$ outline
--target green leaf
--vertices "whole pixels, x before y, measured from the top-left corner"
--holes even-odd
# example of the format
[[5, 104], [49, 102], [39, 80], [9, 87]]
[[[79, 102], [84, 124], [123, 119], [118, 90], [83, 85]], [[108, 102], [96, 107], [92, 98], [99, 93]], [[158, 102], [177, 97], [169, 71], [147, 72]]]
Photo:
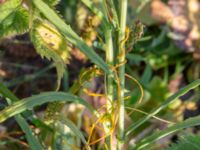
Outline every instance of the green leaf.
[[70, 87], [69, 92], [75, 94], [77, 94], [80, 89], [84, 84], [85, 83], [91, 79], [100, 75], [98, 75], [98, 70], [99, 69], [95, 68], [91, 67], [93, 68], [82, 69], [80, 72], [78, 80], [75, 80], [74, 84]]
[[144, 148], [145, 147], [162, 138], [168, 136], [168, 135], [181, 130], [189, 127], [200, 125], [200, 116], [196, 116], [198, 117], [194, 117], [186, 120], [179, 123], [177, 123], [174, 125], [162, 131], [159, 131], [147, 137], [137, 144], [136, 145], [135, 149], [139, 150]]
[[[25, 119], [20, 115], [16, 115], [15, 118], [17, 122], [25, 134], [26, 137], [31, 149], [34, 150], [43, 150], [43, 149], [37, 138], [35, 137], [34, 136], [31, 129]], [[1, 83], [0, 84], [0, 94], [4, 97], [11, 100], [13, 102], [19, 101], [19, 99], [8, 89]], [[8, 102], [9, 104], [9, 100], [7, 100]]]
[[173, 143], [172, 145], [165, 149], [168, 150], [199, 150], [200, 148], [200, 136], [198, 135], [199, 136], [195, 135], [190, 135], [192, 136], [181, 137], [183, 138], [176, 143]]
[[21, 4], [22, 0], [8, 0], [6, 1], [1, 4], [0, 5], [0, 13], [1, 11], [0, 18], [0, 22], [1, 22], [5, 19], [11, 14], [14, 12], [12, 11], [15, 11]]
[[43, 148], [41, 144], [39, 143], [38, 139], [35, 138], [31, 129], [25, 119], [20, 115], [16, 115], [15, 118], [18, 124], [19, 124], [26, 136], [26, 138], [28, 142], [31, 149], [32, 150], [43, 150]]
[[154, 77], [149, 84], [148, 87], [151, 94], [152, 99], [156, 101], [157, 102], [161, 102], [165, 101], [169, 94], [170, 94], [168, 88], [167, 89], [167, 85], [163, 80], [163, 79], [157, 76], [154, 76]]
[[0, 95], [11, 100], [12, 102], [16, 102], [20, 100], [6, 87], [1, 83], [0, 84]]
[[49, 6], [53, 6], [57, 5], [60, 1], [61, 0], [44, 0]]
[[57, 90], [60, 86], [61, 79], [65, 70], [65, 64], [68, 63], [69, 59], [69, 52], [70, 50], [68, 46], [67, 42], [63, 36], [52, 26], [49, 24], [43, 21], [43, 22], [38, 19], [37, 19], [33, 21], [31, 32], [30, 31], [31, 40], [33, 43], [37, 51], [42, 57], [46, 57], [48, 59], [52, 59], [55, 63], [55, 64], [57, 71], [58, 78], [57, 81]]
[[64, 124], [70, 128], [72, 132], [76, 135], [76, 137], [81, 139], [84, 144], [87, 145], [87, 142], [81, 131], [80, 131], [72, 121], [64, 117], [60, 117], [59, 120], [62, 124]]
[[5, 110], [0, 111], [0, 122], [2, 122], [9, 118], [14, 116], [20, 113], [21, 113], [26, 110], [33, 109], [33, 107], [41, 105], [48, 102], [53, 102], [55, 101], [62, 102], [62, 101], [79, 103], [83, 105], [91, 111], [95, 113], [94, 110], [91, 105], [82, 99], [78, 97], [71, 94], [66, 93], [62, 92], [46, 92], [38, 95], [33, 96], [28, 98], [23, 99], [20, 101], [16, 102], [4, 109]]
[[130, 53], [126, 55], [126, 57], [130, 62], [134, 64], [138, 64], [143, 61], [145, 61], [145, 58], [138, 54], [134, 54]]
[[20, 34], [26, 32], [28, 29], [28, 20], [29, 16], [28, 11], [24, 9], [21, 5], [22, 5], [20, 0], [9, 0], [0, 5], [0, 13], [1, 11], [0, 18], [0, 37], [11, 36], [9, 35]]
[[71, 28], [69, 25], [65, 24], [65, 22], [61, 19], [59, 17], [50, 7], [41, 0], [33, 0], [34, 5], [38, 8], [47, 19], [56, 27], [67, 40], [73, 44], [78, 48], [90, 59], [99, 67], [105, 71], [107, 73], [111, 73], [111, 71], [108, 66], [103, 60], [103, 59], [96, 54], [95, 51], [88, 46], [87, 45]]
[[140, 82], [144, 85], [148, 85], [152, 76], [153, 72], [151, 67], [148, 65], [146, 65], [144, 72], [142, 75], [141, 80]]
[[200, 79], [197, 80], [193, 82], [181, 89], [177, 92], [171, 96], [161, 105], [157, 108], [152, 111], [149, 115], [141, 119], [128, 127], [126, 131], [126, 136], [127, 136], [136, 129], [151, 118], [157, 114], [162, 110], [164, 109], [176, 100], [181, 96], [185, 94], [189, 91], [195, 88], [200, 85]]
[[95, 15], [99, 17], [100, 20], [101, 18], [104, 27], [107, 27], [105, 26], [110, 27], [110, 25], [108, 21], [106, 19], [103, 13], [97, 8], [96, 8], [91, 0], [80, 0], [83, 1], [81, 2], [85, 4], [84, 5], [88, 7]]

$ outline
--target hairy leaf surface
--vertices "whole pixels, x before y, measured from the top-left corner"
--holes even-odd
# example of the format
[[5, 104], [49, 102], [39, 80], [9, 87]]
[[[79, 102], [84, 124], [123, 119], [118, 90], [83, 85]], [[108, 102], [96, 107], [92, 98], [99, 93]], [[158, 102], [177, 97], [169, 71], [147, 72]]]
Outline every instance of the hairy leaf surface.
[[54, 10], [51, 9], [47, 4], [40, 0], [33, 0], [34, 5], [38, 8], [45, 17], [54, 25], [69, 42], [73, 44], [78, 48], [90, 59], [99, 67], [107, 73], [111, 73], [111, 71], [108, 65], [104, 62], [102, 58], [97, 55], [94, 50], [87, 46], [87, 44], [73, 31], [71, 27], [64, 22], [54, 11]]
[[62, 78], [64, 72], [65, 66], [69, 59], [69, 49], [66, 41], [62, 35], [52, 26], [49, 24], [48, 24], [37, 19], [33, 21], [33, 24], [31, 32], [31, 39], [38, 53], [43, 57], [45, 57], [50, 60], [51, 58], [55, 63], [56, 67], [58, 76], [58, 85], [57, 85], [59, 88], [61, 78]]

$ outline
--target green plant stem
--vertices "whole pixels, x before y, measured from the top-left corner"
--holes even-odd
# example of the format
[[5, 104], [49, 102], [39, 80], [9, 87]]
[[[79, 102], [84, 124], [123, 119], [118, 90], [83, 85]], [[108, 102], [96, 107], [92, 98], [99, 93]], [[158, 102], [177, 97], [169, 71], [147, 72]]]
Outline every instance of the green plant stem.
[[[110, 14], [109, 13], [107, 2], [106, 0], [103, 0], [101, 4], [102, 10], [106, 20], [106, 22], [110, 23], [104, 29], [105, 35], [105, 46], [106, 58], [106, 62], [109, 67], [113, 67], [114, 65], [115, 60], [114, 57], [113, 43], [112, 34], [112, 29], [111, 22], [110, 22], [109, 17]], [[105, 85], [106, 93], [107, 97], [106, 104], [107, 113], [112, 115], [112, 102], [114, 99], [114, 74], [113, 72], [109, 74], [106, 74], [105, 79]], [[112, 148], [112, 135], [111, 135], [110, 134], [110, 130], [112, 125], [112, 123], [111, 120], [107, 121], [103, 124], [106, 136], [107, 135], [109, 135], [105, 140], [105, 141], [107, 145], [109, 150], [113, 149]]]
[[[106, 92], [107, 98], [108, 98], [106, 103], [107, 113], [111, 114], [112, 112], [112, 102], [114, 99], [114, 84], [113, 84], [114, 79], [114, 75], [112, 72], [111, 74], [107, 74], [106, 77]], [[112, 30], [108, 28], [105, 34], [106, 44], [106, 61], [109, 66], [113, 66], [114, 64], [114, 56], [113, 47], [112, 34]], [[109, 135], [110, 129], [112, 125], [111, 120], [110, 122], [106, 122], [104, 126], [105, 128], [105, 133]], [[112, 145], [111, 142], [112, 142], [111, 137], [113, 135], [110, 135], [106, 140], [108, 146], [110, 147]]]
[[[105, 37], [106, 35], [106, 61], [109, 66], [113, 66], [114, 64], [114, 59], [113, 46], [112, 37], [112, 33], [111, 29], [108, 29], [106, 32]], [[114, 74], [112, 73], [113, 74], [108, 74], [107, 77], [106, 82], [107, 80], [107, 92], [106, 90], [108, 98], [109, 99], [107, 103], [108, 104], [107, 106], [108, 110], [111, 110], [112, 106], [111, 102], [114, 98], [113, 92], [114, 88], [113, 86]]]
[[120, 18], [120, 24], [119, 39], [118, 43], [119, 47], [119, 53], [120, 55], [119, 60], [119, 64], [121, 64], [120, 68], [119, 66], [119, 71], [120, 87], [119, 104], [119, 112], [118, 129], [118, 135], [117, 148], [118, 150], [122, 150], [123, 149], [124, 139], [124, 118], [125, 114], [124, 105], [124, 97], [125, 79], [125, 64], [123, 64], [125, 60], [125, 52], [124, 46], [122, 42], [125, 38], [126, 21], [127, 13], [127, 0], [121, 0], [120, 3], [120, 13], [121, 11]]

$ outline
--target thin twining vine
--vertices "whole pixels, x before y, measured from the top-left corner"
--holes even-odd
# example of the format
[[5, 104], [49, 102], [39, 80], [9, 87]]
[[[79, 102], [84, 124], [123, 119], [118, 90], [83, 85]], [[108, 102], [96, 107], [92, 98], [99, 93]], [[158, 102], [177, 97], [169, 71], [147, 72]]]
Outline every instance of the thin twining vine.
[[130, 29], [127, 27], [126, 26], [125, 35], [124, 39], [120, 41], [120, 54], [118, 55], [118, 59], [119, 59], [125, 55], [125, 50], [124, 46], [127, 41], [128, 41], [130, 34]]
[[[115, 131], [119, 115], [118, 112], [117, 114], [119, 108], [117, 104], [118, 101], [114, 100], [115, 101], [108, 99], [108, 98], [106, 94], [102, 94], [91, 92], [86, 88], [83, 88], [83, 92], [89, 96], [94, 97], [103, 97], [110, 101], [112, 105], [112, 107], [110, 111], [111, 112], [110, 114], [106, 113], [102, 114], [99, 111], [105, 108], [106, 108], [106, 103], [97, 110], [98, 114], [100, 114], [101, 114], [96, 121], [92, 124], [92, 125], [86, 146], [90, 146], [100, 141], [113, 134], [114, 130]], [[98, 129], [103, 131], [104, 130], [103, 127], [99, 127], [98, 125], [99, 123], [103, 124], [105, 121], [109, 121], [107, 120], [111, 121], [111, 125], [110, 132], [107, 134], [93, 141], [91, 141], [91, 138], [95, 128], [99, 128]], [[80, 87], [84, 84], [85, 80], [85, 76], [88, 76], [88, 74], [93, 74], [90, 79], [87, 80], [87, 81], [96, 76], [103, 76], [104, 74], [101, 70], [96, 67], [93, 67], [89, 69], [82, 73], [78, 81], [81, 86]], [[141, 84], [140, 84], [138, 80], [128, 74], [125, 74], [125, 77], [128, 78], [138, 85], [141, 94], [137, 104], [136, 103], [135, 107], [141, 103], [144, 96], [144, 91]], [[118, 89], [118, 95], [120, 91], [120, 82], [119, 80], [117, 68], [126, 63], [126, 61], [124, 62], [115, 66], [111, 68], [115, 74], [115, 78], [117, 83]], [[129, 107], [125, 107], [125, 109], [128, 109], [133, 111], [129, 112], [129, 115], [135, 111], [139, 112], [145, 115], [149, 114], [139, 109]], [[165, 123], [172, 124], [174, 123], [163, 119], [156, 116], [151, 116], [154, 118]], [[129, 97], [128, 96], [123, 99], [125, 100], [129, 99]]]
[[[145, 115], [149, 115], [150, 114], [146, 112], [136, 108], [129, 107], [125, 107], [125, 109], [132, 110], [128, 113], [128, 117], [130, 115], [135, 111]], [[152, 116], [152, 118], [153, 118], [164, 123], [171, 124], [176, 124], [174, 122], [166, 120], [167, 119], [163, 119], [161, 118], [156, 116]]]
[[[94, 144], [109, 136], [112, 138], [113, 137], [109, 135], [112, 135], [116, 128], [118, 122], [119, 114], [117, 113], [119, 110], [120, 105], [118, 100], [109, 99], [107, 95], [106, 94], [102, 94], [90, 92], [87, 88], [83, 88], [83, 92], [89, 96], [94, 97], [104, 97], [111, 104], [111, 108], [104, 113], [103, 114], [98, 111], [100, 110], [97, 110], [98, 114], [100, 115], [96, 118], [98, 118], [92, 125], [86, 146], [89, 146]], [[96, 67], [92, 67], [85, 71], [86, 72], [81, 73], [80, 77], [77, 82], [76, 82], [74, 87], [70, 90], [72, 93], [76, 93], [83, 85], [85, 81], [88, 81], [92, 78], [99, 76], [105, 76], [104, 72]], [[103, 128], [96, 126], [100, 123], [104, 124], [106, 122], [104, 121], [108, 121], [111, 123], [111, 127], [109, 128], [110, 132], [109, 132], [102, 137], [93, 141], [91, 141], [91, 137], [93, 133], [95, 128], [99, 128], [101, 130], [105, 130]], [[120, 96], [121, 88], [119, 74], [118, 68], [126, 64], [126, 60], [123, 62], [119, 62], [114, 66], [110, 66], [110, 68], [113, 72], [115, 81], [116, 81], [117, 87], [117, 94], [119, 98]], [[130, 33], [130, 29], [126, 26], [125, 37], [120, 42], [120, 51], [117, 58], [120, 59], [121, 57], [125, 55], [125, 51], [124, 46], [127, 41], [129, 38]], [[141, 94], [139, 99], [137, 105], [141, 103], [144, 96], [144, 92], [142, 86], [137, 79], [134, 78], [127, 74], [124, 74], [125, 78], [129, 78], [131, 80], [136, 83], [140, 90]], [[99, 109], [106, 108], [106, 104], [105, 104]], [[128, 95], [127, 97], [124, 97], [124, 101], [125, 100], [129, 99]], [[107, 112], [109, 111], [110, 113]]]
[[[106, 94], [102, 94], [93, 92], [90, 92], [87, 88], [83, 88], [83, 92], [89, 96], [94, 97], [103, 97], [107, 99], [107, 100], [111, 102], [112, 106], [111, 110], [108, 111], [112, 112], [109, 114], [105, 112], [104, 114], [101, 114], [101, 110], [105, 108], [106, 108], [106, 104], [102, 105], [99, 109], [97, 109], [98, 114], [100, 114], [100, 115], [97, 120], [93, 123], [91, 129], [90, 128], [90, 133], [87, 141], [87, 145], [84, 146], [90, 146], [100, 141], [113, 134], [116, 128], [116, 127], [118, 120], [119, 114], [117, 113], [119, 108], [116, 100], [109, 100]], [[103, 127], [101, 127], [97, 124], [103, 124], [107, 121], [110, 121], [111, 123], [110, 132], [107, 134], [93, 141], [91, 141], [91, 138], [93, 134], [95, 128], [104, 131]], [[141, 94], [137, 104], [134, 106], [137, 107], [137, 105], [141, 103], [144, 96], [144, 92], [142, 86], [137, 79], [134, 78], [127, 74], [125, 74], [125, 77], [128, 78], [137, 84], [140, 90]], [[99, 74], [97, 75], [104, 75], [102, 71], [99, 69], [95, 67], [94, 67], [87, 70], [80, 76], [79, 83], [82, 85], [85, 83], [80, 81], [84, 80], [83, 79], [85, 75], [87, 75], [88, 72], [92, 73], [91, 70], [97, 73]], [[128, 115], [132, 114], [135, 111], [145, 115], [149, 114], [139, 109], [128, 107], [126, 107], [124, 108], [132, 111], [128, 113]], [[160, 118], [156, 116], [152, 116], [153, 118], [168, 124], [173, 124], [173, 122], [168, 121], [164, 119]], [[112, 68], [113, 71], [117, 73], [119, 71], [115, 70], [121, 65], [116, 66]], [[116, 73], [117, 86], [121, 86], [119, 84], [119, 79]], [[123, 99], [127, 100], [128, 99], [129, 101], [129, 97], [126, 97]], [[118, 89], [120, 89], [119, 87]], [[106, 145], [105, 146], [106, 148]]]
[[[107, 99], [112, 105], [110, 112], [111, 112], [110, 114], [106, 113], [103, 114], [99, 116], [97, 120], [93, 123], [91, 128], [87, 143], [89, 144], [87, 145], [92, 145], [102, 140], [111, 135], [112, 135], [115, 130], [117, 123], [119, 115], [118, 112], [117, 114], [119, 108], [117, 103], [119, 102], [117, 101], [108, 99], [107, 95], [106, 94], [102, 94], [91, 92], [86, 88], [83, 88], [83, 92], [89, 96], [94, 97], [103, 97]], [[103, 130], [103, 128], [96, 126], [100, 123], [104, 124], [102, 123], [109, 120], [111, 123], [110, 132], [102, 137], [91, 142], [91, 137], [93, 133], [95, 128], [97, 128], [101, 130]], [[92, 73], [96, 74], [96, 72], [98, 76], [102, 75], [103, 77], [104, 73], [101, 70], [95, 67], [94, 67], [92, 68], [91, 68], [82, 73], [78, 81], [81, 86], [79, 86], [79, 88], [83, 85], [85, 81], [84, 80], [85, 76], [88, 76], [88, 73], [92, 74]], [[124, 76], [130, 79], [137, 84], [140, 90], [141, 94], [141, 95], [138, 101], [138, 104], [140, 104], [144, 96], [144, 92], [142, 86], [137, 79], [134, 78], [127, 74]], [[118, 64], [117, 66], [113, 67], [112, 68], [112, 69], [115, 73], [116, 82], [118, 87], [118, 95], [120, 91], [120, 83], [117, 69], [120, 65]], [[101, 109], [106, 108], [106, 104], [105, 104], [97, 110], [98, 114], [102, 114], [100, 112]], [[128, 97], [125, 97], [125, 99], [128, 99]], [[94, 77], [93, 74], [92, 77]], [[122, 63], [121, 65], [123, 65]]]

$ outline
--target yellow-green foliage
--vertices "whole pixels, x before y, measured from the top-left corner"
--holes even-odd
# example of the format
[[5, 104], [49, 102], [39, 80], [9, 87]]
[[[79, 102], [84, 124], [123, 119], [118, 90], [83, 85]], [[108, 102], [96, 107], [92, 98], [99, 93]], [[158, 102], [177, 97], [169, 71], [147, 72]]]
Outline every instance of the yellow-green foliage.
[[50, 60], [50, 59], [54, 61], [56, 66], [58, 77], [58, 86], [60, 85], [60, 81], [63, 75], [64, 70], [65, 66], [69, 59], [69, 50], [68, 45], [65, 39], [64, 38], [53, 26], [46, 22], [43, 22], [38, 19], [37, 19], [33, 21], [33, 23], [32, 28], [30, 33], [31, 37], [31, 39], [38, 53], [43, 57], [45, 57]]
[[57, 5], [60, 1], [61, 0], [44, 0], [45, 2], [51, 6], [53, 6]]
[[29, 18], [28, 11], [24, 8], [23, 8], [22, 4], [22, 0], [7, 0], [7, 1], [0, 5], [0, 14], [1, 12], [0, 19], [0, 38], [3, 37], [12, 35], [16, 34], [20, 34], [23, 33], [28, 30], [28, 22]]

